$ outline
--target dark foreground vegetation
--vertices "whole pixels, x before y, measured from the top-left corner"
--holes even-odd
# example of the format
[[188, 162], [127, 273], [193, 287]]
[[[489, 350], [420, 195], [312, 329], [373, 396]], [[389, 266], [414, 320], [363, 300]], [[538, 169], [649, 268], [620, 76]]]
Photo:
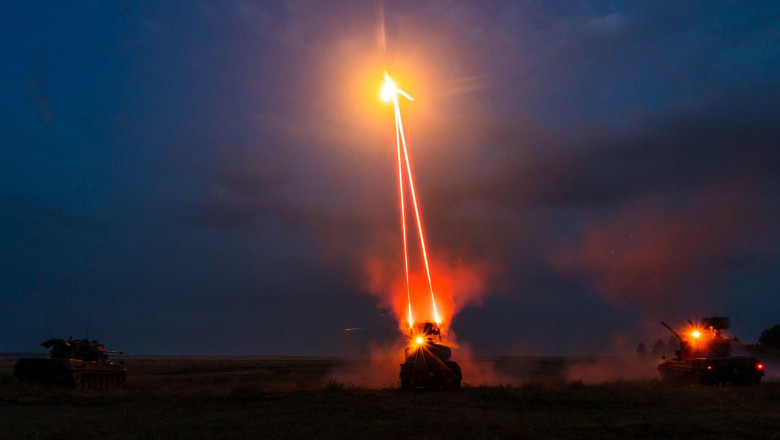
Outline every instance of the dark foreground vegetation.
[[780, 382], [767, 382], [749, 387], [666, 386], [654, 380], [590, 385], [558, 379], [535, 378], [519, 386], [465, 387], [456, 392], [402, 392], [396, 389], [370, 389], [332, 381], [329, 371], [344, 367], [345, 361], [322, 359], [127, 359], [129, 378], [123, 387], [106, 391], [69, 390], [22, 383], [11, 376], [14, 359], [0, 359], [0, 439], [141, 439], [380, 438], [429, 439], [492, 438], [631, 439], [638, 438], [721, 439], [780, 438]]

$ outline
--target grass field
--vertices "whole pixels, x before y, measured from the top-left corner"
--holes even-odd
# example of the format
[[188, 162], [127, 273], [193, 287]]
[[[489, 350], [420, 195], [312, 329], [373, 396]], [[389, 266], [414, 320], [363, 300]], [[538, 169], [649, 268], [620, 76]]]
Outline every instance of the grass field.
[[[553, 373], [531, 375], [527, 382], [513, 386], [467, 386], [456, 392], [402, 392], [394, 388], [366, 388], [332, 380], [331, 371], [358, 371], [372, 366], [367, 362], [306, 358], [174, 359], [126, 359], [130, 376], [124, 387], [106, 391], [66, 390], [18, 382], [12, 375], [13, 359], [0, 359], [0, 439], [157, 439], [374, 438], [433, 439], [489, 438], [592, 439], [677, 438], [780, 439], [780, 382], [766, 382], [754, 387], [667, 386], [654, 380], [588, 385], [556, 376], [567, 361], [560, 359], [492, 359], [482, 361], [509, 370]], [[469, 371], [464, 368], [464, 382], [468, 382]]]

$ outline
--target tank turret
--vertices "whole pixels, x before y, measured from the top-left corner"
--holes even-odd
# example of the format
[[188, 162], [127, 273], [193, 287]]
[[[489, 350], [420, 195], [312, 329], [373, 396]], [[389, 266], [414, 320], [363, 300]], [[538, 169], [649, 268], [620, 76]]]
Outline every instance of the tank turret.
[[89, 341], [88, 339], [76, 340], [71, 338], [67, 340], [53, 338], [40, 344], [46, 348], [51, 348], [50, 353], [50, 358], [55, 359], [79, 359], [91, 362], [104, 362], [108, 360], [108, 353], [123, 354], [121, 351], [106, 350], [103, 344], [101, 344], [96, 340]]

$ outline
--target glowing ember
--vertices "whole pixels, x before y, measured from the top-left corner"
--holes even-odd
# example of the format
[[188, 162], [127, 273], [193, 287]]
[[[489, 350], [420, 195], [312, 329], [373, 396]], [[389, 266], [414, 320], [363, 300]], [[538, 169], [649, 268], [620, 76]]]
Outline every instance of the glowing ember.
[[398, 98], [399, 94], [410, 100], [414, 100], [411, 96], [399, 88], [397, 86], [388, 73], [385, 73], [385, 81], [380, 91], [380, 99], [386, 102], [392, 101], [394, 106], [395, 122], [399, 177], [399, 194], [403, 239], [408, 309], [408, 323], [411, 330], [414, 325], [414, 319], [412, 313], [411, 291], [409, 279], [409, 265], [404, 198], [403, 169], [401, 158], [402, 150], [404, 159], [412, 202], [420, 241], [421, 251], [426, 271], [427, 279], [430, 292], [433, 316], [438, 326], [441, 322], [436, 305], [435, 295], [433, 291], [432, 282], [421, 218], [419, 210], [411, 167], [400, 110]]

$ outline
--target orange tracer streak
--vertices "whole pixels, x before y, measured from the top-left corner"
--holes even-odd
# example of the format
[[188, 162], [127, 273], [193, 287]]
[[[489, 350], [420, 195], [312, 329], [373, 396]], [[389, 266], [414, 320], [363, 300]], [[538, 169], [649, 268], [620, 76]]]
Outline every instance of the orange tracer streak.
[[[436, 323], [441, 324], [436, 305], [435, 297], [433, 291], [430, 271], [425, 244], [424, 235], [415, 192], [412, 173], [403, 128], [397, 95], [393, 95], [393, 101], [395, 113], [397, 138], [400, 134], [401, 145], [403, 149], [406, 167], [409, 181], [410, 191], [412, 198], [420, 239], [421, 248], [432, 300], [433, 313]], [[408, 263], [407, 261], [407, 290], [408, 288]], [[399, 152], [399, 174], [400, 172], [400, 150]], [[401, 199], [403, 199], [403, 192], [401, 192]], [[411, 311], [411, 303], [409, 303], [410, 309]]]
[[412, 314], [410, 290], [409, 275], [408, 250], [407, 239], [405, 213], [404, 196], [403, 177], [401, 157], [401, 148], [399, 123], [399, 119], [396, 117], [395, 125], [396, 131], [398, 165], [399, 179], [399, 193], [403, 238], [404, 256], [405, 266], [406, 284], [408, 304], [408, 314], [409, 328], [412, 329], [414, 323]]

